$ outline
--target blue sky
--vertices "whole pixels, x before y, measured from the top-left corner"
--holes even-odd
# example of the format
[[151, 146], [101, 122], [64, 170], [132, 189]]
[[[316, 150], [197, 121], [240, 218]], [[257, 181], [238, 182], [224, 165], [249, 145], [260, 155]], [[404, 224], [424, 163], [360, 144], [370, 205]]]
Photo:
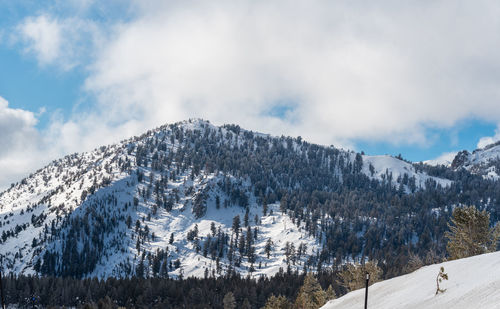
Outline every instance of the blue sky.
[[38, 128], [42, 129], [47, 126], [50, 119], [50, 114], [56, 111], [60, 111], [65, 117], [69, 116], [73, 107], [84, 98], [85, 94], [81, 91], [81, 87], [84, 81], [84, 73], [78, 70], [66, 72], [61, 72], [53, 67], [40, 68], [35, 60], [24, 55], [19, 50], [10, 47], [0, 46], [0, 56], [3, 74], [0, 75], [0, 92], [2, 97], [9, 101], [9, 107], [39, 112], [41, 108], [47, 110], [39, 118]]
[[428, 129], [427, 134], [432, 137], [430, 145], [423, 145], [393, 144], [389, 141], [381, 142], [372, 142], [365, 140], [355, 141], [356, 149], [364, 152], [368, 154], [385, 154], [396, 155], [401, 154], [405, 159], [417, 162], [437, 158], [443, 153], [460, 151], [461, 150], [467, 150], [471, 151], [477, 148], [479, 140], [483, 137], [488, 136], [493, 136], [497, 127], [496, 124], [473, 119], [466, 119], [450, 129]]
[[313, 142], [364, 151], [368, 154], [399, 154], [412, 161], [432, 159], [446, 153], [466, 149], [471, 150], [500, 139], [500, 91], [499, 22], [500, 7], [494, 0], [471, 3], [398, 3], [382, 2], [376, 5], [323, 1], [272, 2], [196, 1], [57, 1], [45, 2], [0, 0], [0, 128], [2, 132], [0, 139], [0, 188], [48, 162], [67, 153], [89, 150], [101, 144], [111, 143], [162, 124], [199, 116], [216, 124], [235, 123], [249, 129], [279, 135], [301, 136]]

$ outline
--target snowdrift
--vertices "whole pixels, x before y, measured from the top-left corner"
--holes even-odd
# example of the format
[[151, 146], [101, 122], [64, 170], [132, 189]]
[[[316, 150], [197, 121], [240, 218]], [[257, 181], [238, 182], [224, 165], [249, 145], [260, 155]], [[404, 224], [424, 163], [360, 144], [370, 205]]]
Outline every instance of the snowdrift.
[[[377, 283], [369, 287], [368, 309], [410, 308], [452, 308], [456, 309], [467, 308], [500, 308], [500, 251], [477, 256], [423, 267], [415, 272], [388, 280]], [[361, 289], [349, 293], [338, 299], [329, 302], [321, 309], [364, 308], [364, 300], [365, 290]], [[445, 288], [446, 292], [435, 295], [436, 289], [436, 277], [442, 265], [450, 280], [441, 282], [441, 288]]]

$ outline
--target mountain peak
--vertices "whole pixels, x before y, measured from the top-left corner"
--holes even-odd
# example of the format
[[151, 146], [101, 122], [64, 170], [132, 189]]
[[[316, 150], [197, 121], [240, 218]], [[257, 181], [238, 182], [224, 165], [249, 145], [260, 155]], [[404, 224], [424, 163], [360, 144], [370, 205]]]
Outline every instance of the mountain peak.
[[[400, 234], [401, 229], [416, 240], [425, 229], [414, 230], [415, 220], [426, 226], [434, 225], [436, 206], [443, 214], [448, 206], [431, 200], [455, 183], [451, 180], [429, 175], [422, 167], [388, 156], [370, 156], [305, 142], [291, 137], [274, 137], [245, 130], [236, 125], [215, 126], [203, 119], [191, 119], [173, 124], [169, 124], [113, 145], [99, 147], [90, 152], [70, 155], [54, 161], [0, 195], [0, 217], [1, 249], [7, 271], [17, 274], [32, 274], [75, 277], [182, 276], [220, 276], [237, 272], [244, 275], [271, 275], [285, 269], [292, 271], [312, 270], [361, 257], [365, 249], [381, 259], [391, 259], [382, 255], [400, 241], [403, 247], [411, 240], [383, 236]], [[362, 232], [368, 230], [373, 234], [368, 248]], [[418, 202], [413, 200], [413, 193], [421, 191]], [[418, 209], [426, 214], [409, 213], [410, 209]], [[401, 202], [420, 204], [409, 208]], [[387, 207], [391, 208], [391, 217], [384, 214]]]

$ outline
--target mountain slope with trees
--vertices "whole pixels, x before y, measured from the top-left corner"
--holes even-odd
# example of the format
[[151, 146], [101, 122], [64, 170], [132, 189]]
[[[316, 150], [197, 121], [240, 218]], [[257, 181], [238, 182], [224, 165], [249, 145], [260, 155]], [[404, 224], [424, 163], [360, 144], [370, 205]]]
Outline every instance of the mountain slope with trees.
[[466, 169], [454, 169], [416, 164], [389, 156], [373, 157], [350, 151], [308, 143], [300, 138], [276, 137], [245, 130], [236, 125], [215, 126], [204, 120], [191, 120], [166, 125], [113, 145], [100, 147], [92, 152], [70, 155], [55, 161], [0, 194], [0, 254], [4, 257], [4, 270], [17, 274], [33, 274], [80, 278], [85, 277], [214, 277], [231, 274], [271, 275], [282, 270], [289, 272], [339, 267], [347, 261], [378, 260], [387, 277], [398, 275], [414, 254], [431, 263], [445, 255], [447, 223], [454, 206], [474, 204], [491, 213], [491, 220], [497, 220], [500, 213], [500, 186], [497, 181], [477, 175]]

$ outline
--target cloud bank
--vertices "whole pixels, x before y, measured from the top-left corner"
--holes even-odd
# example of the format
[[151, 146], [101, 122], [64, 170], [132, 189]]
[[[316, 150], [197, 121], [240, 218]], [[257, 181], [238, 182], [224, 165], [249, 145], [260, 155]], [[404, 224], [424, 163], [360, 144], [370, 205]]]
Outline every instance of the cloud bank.
[[373, 3], [318, 1], [151, 1], [128, 2], [134, 13], [130, 19], [100, 24], [88, 16], [54, 16], [46, 12], [26, 19], [18, 27], [26, 50], [43, 64], [56, 65], [66, 70], [80, 64], [88, 74], [84, 88], [96, 101], [91, 112], [77, 113], [68, 120], [55, 121], [47, 131], [46, 138], [62, 153], [85, 149], [122, 138], [165, 123], [198, 116], [218, 124], [237, 123], [249, 129], [276, 134], [299, 135], [314, 142], [348, 146], [358, 139], [427, 146], [433, 142], [426, 129], [452, 128], [458, 121], [471, 117], [490, 122], [500, 122], [500, 69], [499, 4], [494, 1], [460, 2], [410, 2], [388, 1]]
[[37, 168], [41, 161], [37, 156], [39, 153], [39, 134], [35, 127], [37, 122], [35, 114], [31, 112], [19, 109], [13, 109], [8, 106], [8, 102], [4, 98], [0, 97], [0, 167], [1, 173], [0, 180], [0, 188], [5, 188], [9, 182], [20, 180], [16, 178], [27, 172], [27, 169]]
[[15, 43], [20, 43], [24, 46], [23, 53], [34, 55], [41, 66], [54, 65], [64, 70], [69, 70], [80, 64], [92, 54], [100, 40], [100, 30], [95, 22], [75, 17], [58, 18], [48, 14], [40, 14], [42, 15], [28, 17], [21, 23], [17, 26], [11, 41]]
[[[91, 66], [85, 89], [96, 94], [101, 110], [109, 110], [113, 122], [133, 118], [155, 125], [196, 116], [209, 119], [217, 123], [234, 122], [253, 129], [280, 134], [302, 135], [316, 142], [344, 144], [358, 138], [422, 144], [428, 143], [425, 128], [447, 128], [466, 117], [476, 117], [490, 121], [498, 121], [500, 116], [498, 83], [500, 79], [494, 67], [500, 64], [496, 51], [500, 46], [500, 41], [495, 29], [499, 29], [498, 6], [492, 2], [477, 4], [444, 4], [420, 3], [412, 5], [393, 3], [384, 8], [362, 4], [343, 4], [320, 1], [237, 2], [225, 1], [214, 3], [198, 2], [151, 2], [138, 8], [138, 16], [133, 21], [120, 25], [112, 39], [105, 43]], [[266, 112], [285, 101], [289, 108], [284, 117], [273, 117]]]

